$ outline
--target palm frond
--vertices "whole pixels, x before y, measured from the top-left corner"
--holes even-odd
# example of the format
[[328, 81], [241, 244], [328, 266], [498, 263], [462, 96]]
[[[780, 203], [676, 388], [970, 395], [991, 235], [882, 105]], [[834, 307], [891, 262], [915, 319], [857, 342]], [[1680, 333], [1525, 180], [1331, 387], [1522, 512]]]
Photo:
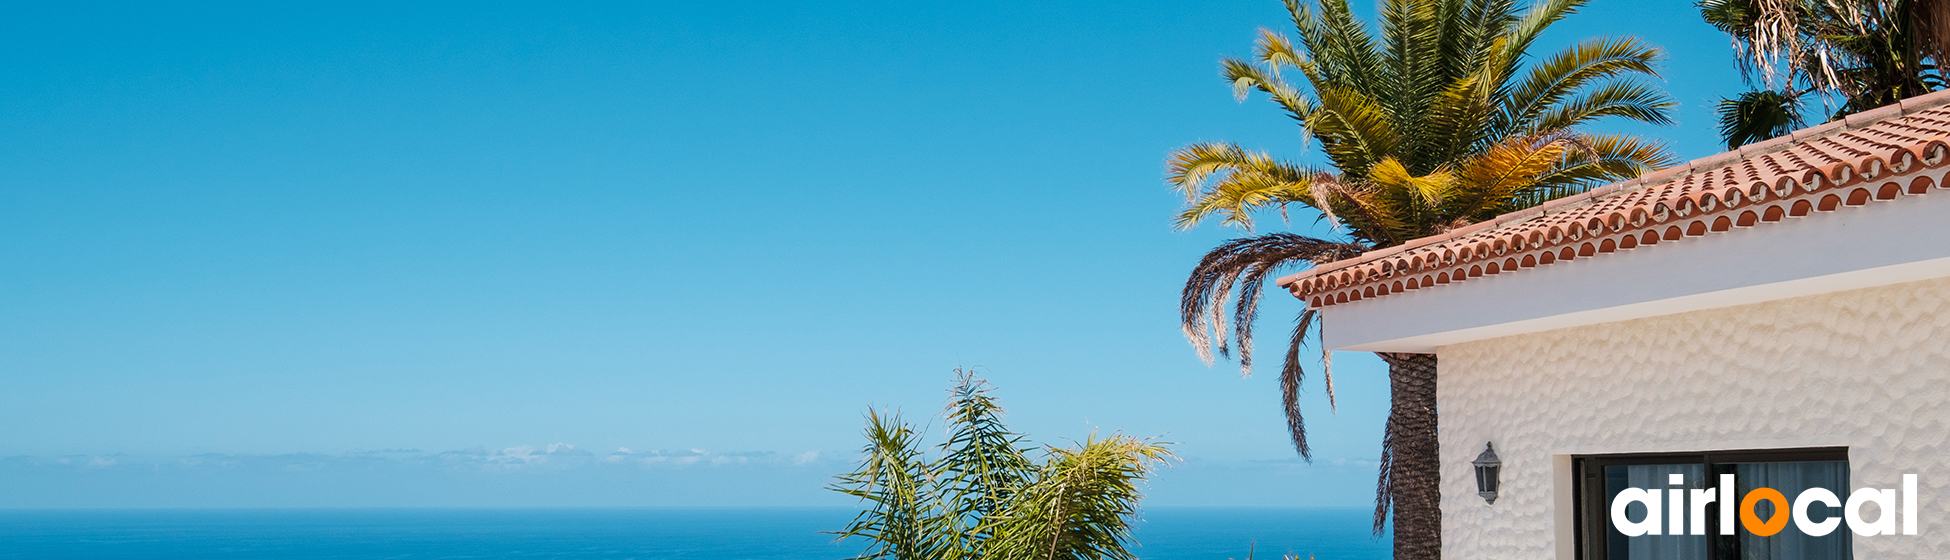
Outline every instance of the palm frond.
[[1322, 149], [1344, 174], [1361, 175], [1382, 158], [1395, 152], [1401, 141], [1399, 123], [1388, 114], [1385, 105], [1357, 90], [1330, 83], [1316, 83], [1312, 86], [1319, 99], [1306, 125], [1315, 138], [1321, 141]]
[[1214, 216], [1221, 216], [1222, 223], [1251, 231], [1254, 225], [1253, 215], [1258, 211], [1292, 202], [1311, 203], [1310, 189], [1317, 172], [1278, 161], [1263, 152], [1249, 151], [1230, 143], [1202, 143], [1173, 151], [1168, 161], [1167, 182], [1187, 197], [1187, 206], [1174, 221], [1179, 229], [1188, 229]]
[[[990, 394], [991, 387], [969, 370], [957, 369], [958, 381], [944, 414], [950, 425], [949, 439], [939, 446], [943, 454], [929, 469], [942, 487], [942, 501], [948, 505], [946, 513], [962, 528], [979, 526], [980, 520], [999, 511], [1033, 475], [1034, 463], [1025, 455], [1020, 436], [1010, 432], [1002, 422], [1002, 408]], [[977, 533], [970, 538], [980, 540], [989, 535]]]
[[1678, 105], [1663, 91], [1643, 83], [1634, 81], [1614, 81], [1587, 93], [1562, 102], [1537, 118], [1534, 124], [1526, 128], [1525, 132], [1568, 130], [1604, 117], [1617, 117], [1657, 125], [1672, 125], [1671, 110]]
[[1116, 435], [1101, 439], [1094, 436], [1074, 448], [1046, 448], [1042, 464], [1025, 457], [1020, 437], [1001, 425], [1001, 406], [989, 395], [989, 386], [969, 371], [957, 369], [957, 383], [944, 414], [951, 424], [949, 440], [939, 446], [943, 456], [931, 463], [924, 462], [917, 433], [896, 415], [868, 410], [867, 444], [855, 471], [840, 476], [830, 488], [860, 499], [867, 506], [838, 536], [867, 540], [869, 548], [853, 560], [1132, 559], [1130, 529], [1141, 498], [1137, 485], [1154, 470], [1175, 458], [1163, 443]]
[[1801, 114], [1801, 100], [1790, 93], [1770, 90], [1744, 92], [1735, 99], [1723, 99], [1718, 106], [1720, 134], [1729, 150], [1737, 149], [1741, 146], [1785, 135], [1794, 130], [1804, 126]]
[[[1506, 38], [1504, 45], [1505, 52], [1515, 56], [1505, 57], [1509, 64], [1515, 64], [1545, 30], [1585, 5], [1590, 0], [1543, 0], [1531, 6], [1504, 34]], [[1506, 72], [1505, 75], [1514, 75], [1514, 72]]]
[[[1269, 65], [1265, 68], [1241, 60], [1229, 58], [1221, 61], [1221, 76], [1233, 87], [1235, 98], [1243, 101], [1252, 90], [1256, 89], [1265, 93], [1296, 121], [1305, 122], [1313, 111], [1313, 102], [1279, 76], [1277, 66]], [[1306, 71], [1311, 67], [1302, 60], [1296, 67]]]
[[1458, 185], [1457, 177], [1445, 168], [1420, 176], [1413, 175], [1398, 159], [1390, 157], [1384, 159], [1370, 171], [1369, 179], [1384, 192], [1398, 193], [1399, 198], [1409, 200], [1429, 208], [1440, 206], [1450, 193], [1456, 190]]
[[1312, 53], [1317, 71], [1326, 81], [1345, 85], [1359, 91], [1374, 91], [1376, 84], [1385, 78], [1385, 63], [1373, 37], [1362, 23], [1355, 19], [1345, 0], [1319, 0], [1319, 13], [1306, 9], [1292, 9], [1297, 35], [1306, 52]]
[[[1238, 95], [1261, 91], [1296, 120], [1332, 163], [1332, 173], [1229, 143], [1199, 143], [1174, 151], [1168, 158], [1167, 180], [1187, 201], [1173, 223], [1183, 230], [1211, 221], [1253, 232], [1256, 215], [1297, 205], [1318, 211], [1351, 246], [1384, 247], [1436, 233], [1552, 197], [1577, 192], [1607, 178], [1625, 178], [1671, 162], [1663, 147], [1623, 137], [1590, 137], [1569, 132], [1602, 118], [1616, 117], [1655, 124], [1670, 124], [1671, 98], [1637, 77], [1654, 77], [1661, 50], [1633, 39], [1591, 39], [1534, 62], [1526, 52], [1541, 32], [1585, 4], [1585, 0], [1545, 0], [1520, 13], [1514, 0], [1382, 0], [1378, 23], [1371, 26], [1356, 19], [1346, 0], [1285, 0], [1293, 23], [1292, 36], [1261, 29], [1251, 57], [1223, 59], [1220, 72]], [[1266, 277], [1293, 256], [1259, 260], [1239, 251], [1268, 251], [1271, 247], [1227, 244], [1208, 254], [1188, 280], [1181, 304], [1185, 334], [1203, 361], [1237, 354], [1243, 371], [1251, 370], [1253, 320]]]
[[1283, 68], [1300, 68], [1311, 64], [1308, 57], [1294, 47], [1290, 39], [1283, 35], [1266, 29], [1260, 29], [1260, 37], [1255, 44], [1255, 60], [1273, 72], [1276, 77]]
[[1939, 65], [1950, 59], [1950, 1], [1942, 0], [1921, 0], [1906, 2], [1908, 9], [1906, 15], [1913, 23], [1914, 40], [1919, 57], [1933, 59]]
[[[1288, 233], [1270, 233], [1259, 236], [1229, 240], [1207, 253], [1187, 280], [1181, 292], [1181, 329], [1200, 357], [1208, 363], [1212, 362], [1217, 330], [1225, 327], [1212, 321], [1216, 309], [1224, 309], [1234, 282], [1243, 275], [1257, 270], [1264, 274], [1271, 274], [1290, 267], [1350, 258], [1368, 249], [1366, 244], [1329, 241]], [[1240, 307], [1255, 310], [1261, 291], [1253, 290], [1239, 292]], [[1242, 347], [1240, 354], [1242, 363], [1251, 364], [1250, 347]], [[1255, 316], [1249, 313], [1236, 324], [1250, 325]], [[1242, 374], [1250, 374], [1250, 369], [1242, 368]]]
[[[1311, 462], [1311, 451], [1308, 442], [1304, 418], [1300, 405], [1300, 394], [1305, 375], [1299, 352], [1303, 348], [1311, 326], [1318, 315], [1314, 309], [1303, 309], [1297, 318], [1290, 339], [1287, 353], [1279, 378], [1282, 394], [1282, 404], [1291, 443], [1296, 451], [1304, 460]], [[1330, 380], [1328, 384], [1330, 396], [1332, 384]]]
[[1433, 105], [1425, 110], [1421, 132], [1425, 139], [1418, 163], [1441, 165], [1455, 160], [1480, 148], [1481, 144], [1496, 134], [1497, 130], [1490, 126], [1499, 104], [1494, 96], [1495, 83], [1487, 81], [1480, 74], [1465, 76], [1453, 82], [1435, 98]]
[[1511, 200], [1557, 170], [1574, 151], [1585, 155], [1587, 159], [1596, 155], [1577, 135], [1562, 131], [1543, 135], [1512, 137], [1465, 161], [1458, 172], [1459, 180], [1475, 187], [1452, 203], [1454, 213], [1477, 219], [1486, 219], [1509, 208]]
[[[1465, 0], [1455, 17], [1446, 19], [1450, 27], [1444, 34], [1446, 48], [1445, 57], [1453, 67], [1446, 72], [1450, 76], [1465, 76], [1480, 72], [1488, 67], [1493, 57], [1502, 54], [1499, 40], [1504, 32], [1518, 21], [1515, 1], [1510, 0]], [[1487, 80], [1501, 82], [1500, 78]]]
[[870, 548], [856, 559], [895, 560], [943, 557], [943, 543], [938, 538], [938, 508], [926, 486], [930, 477], [922, 460], [917, 437], [912, 427], [902, 422], [898, 414], [884, 415], [869, 409], [866, 436], [868, 443], [863, 450], [861, 464], [855, 471], [841, 476], [831, 488], [866, 502], [867, 506], [839, 535], [841, 539], [857, 537], [867, 540]]
[[1151, 471], [1174, 457], [1163, 445], [1124, 436], [1115, 435], [1100, 439], [1093, 436], [1074, 448], [1048, 448], [1050, 458], [1034, 483], [1019, 493], [1006, 514], [996, 519], [995, 557], [1044, 560], [1133, 560], [1137, 558], [1123, 545], [1130, 540], [1131, 523], [1142, 495], [1137, 484]]
[[[1425, 114], [1436, 93], [1444, 89], [1451, 77], [1445, 72], [1449, 65], [1442, 58], [1445, 28], [1443, 3], [1420, 0], [1385, 0], [1380, 3], [1380, 25], [1387, 54], [1386, 59], [1390, 80], [1369, 93], [1380, 100], [1403, 126], [1419, 126], [1411, 116]], [[1411, 143], [1405, 149], [1416, 150], [1416, 142], [1423, 139], [1420, 134], [1401, 135]]]
[[[1634, 75], [1658, 77], [1654, 64], [1663, 56], [1661, 50], [1632, 39], [1594, 38], [1565, 49], [1530, 67], [1525, 79], [1511, 86], [1497, 124], [1499, 130], [1512, 134], [1567, 128], [1571, 125], [1539, 123], [1540, 119], [1563, 101], [1587, 86], [1609, 79]], [[1596, 116], [1622, 116], [1660, 125], [1671, 123], [1668, 111], [1673, 105], [1661, 92], [1641, 86], [1636, 90], [1646, 90], [1641, 105], [1645, 110], [1635, 113], [1618, 112]]]
[[[1167, 179], [1187, 200], [1175, 223], [1185, 229], [1209, 221], [1253, 231], [1253, 215], [1300, 204], [1334, 227], [1333, 240], [1278, 233], [1228, 240], [1202, 257], [1181, 290], [1180, 327], [1200, 358], [1208, 363], [1236, 353], [1243, 375], [1253, 367], [1253, 329], [1267, 281], [1282, 271], [1356, 256], [1369, 249], [1392, 246], [1674, 163], [1665, 146], [1630, 136], [1585, 133], [1582, 128], [1609, 117], [1663, 125], [1672, 123], [1673, 100], [1651, 84], [1663, 51], [1634, 39], [1592, 38], [1538, 60], [1529, 52], [1543, 32], [1589, 0], [1541, 0], [1521, 11], [1514, 0], [1380, 0], [1375, 23], [1359, 22], [1345, 0], [1284, 0], [1293, 25], [1290, 36], [1261, 29], [1251, 57], [1221, 61], [1221, 74], [1242, 100], [1255, 91], [1267, 94], [1322, 151], [1333, 169], [1317, 169], [1228, 143], [1197, 144], [1171, 152]], [[1305, 375], [1301, 350], [1321, 330], [1320, 315], [1303, 308], [1293, 324], [1280, 374], [1283, 407], [1295, 452], [1311, 460], [1300, 397]], [[1432, 461], [1433, 428], [1384, 441], [1383, 469], [1377, 490], [1376, 530], [1388, 519], [1397, 457], [1408, 467]], [[1417, 512], [1408, 521], [1422, 550], [1439, 539], [1422, 508], [1434, 507], [1423, 490], [1411, 490], [1399, 502]], [[1331, 408], [1334, 401], [1330, 351], [1320, 354]], [[1880, 83], [1878, 75], [1837, 75], [1834, 83]], [[1847, 44], [1872, 51], [1876, 38], [1866, 36]], [[1402, 483], [1421, 489], [1428, 481], [1406, 474]], [[1423, 365], [1433, 376], [1433, 361], [1408, 360]], [[1826, 0], [1740, 0], [1758, 2]]]
[[1599, 185], [1628, 179], [1656, 170], [1676, 165], [1679, 161], [1663, 143], [1648, 141], [1632, 136], [1612, 134], [1587, 134], [1580, 138], [1587, 149], [1569, 153], [1555, 170], [1537, 179], [1534, 185], [1517, 194], [1501, 212], [1509, 212], [1531, 207], [1553, 199], [1580, 193]]
[[1398, 205], [1389, 204], [1390, 194], [1385, 188], [1370, 182], [1351, 184], [1325, 173], [1316, 175], [1309, 190], [1314, 197], [1314, 207], [1321, 210], [1326, 217], [1344, 226], [1349, 237], [1381, 246], [1394, 245], [1415, 237], [1411, 224]]
[[1804, 69], [1804, 62], [1813, 61], [1820, 65], [1819, 57], [1812, 59], [1802, 56], [1806, 37], [1802, 24], [1812, 13], [1806, 3], [1796, 0], [1703, 0], [1698, 5], [1706, 22], [1731, 36], [1736, 58], [1743, 75], [1759, 74], [1762, 82], [1771, 86], [1784, 86]]

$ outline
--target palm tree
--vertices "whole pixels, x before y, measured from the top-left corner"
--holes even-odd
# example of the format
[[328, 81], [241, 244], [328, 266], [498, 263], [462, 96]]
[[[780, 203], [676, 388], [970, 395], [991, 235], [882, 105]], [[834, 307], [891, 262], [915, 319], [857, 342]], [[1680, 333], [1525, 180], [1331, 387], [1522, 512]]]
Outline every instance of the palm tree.
[[1950, 0], [1703, 0], [1697, 4], [1705, 21], [1731, 37], [1744, 78], [1762, 88], [1720, 102], [1721, 131], [1729, 149], [1782, 135], [1802, 125], [1803, 98], [1814, 94], [1832, 111], [1831, 120], [1946, 87], [1948, 77], [1941, 67], [1950, 44]]
[[[1607, 116], [1668, 125], [1672, 100], [1637, 77], [1653, 76], [1662, 51], [1632, 39], [1592, 38], [1529, 64], [1529, 48], [1546, 28], [1575, 11], [1586, 0], [1546, 0], [1523, 12], [1511, 0], [1383, 0], [1378, 32], [1353, 17], [1345, 0], [1319, 0], [1313, 6], [1285, 0], [1298, 39], [1262, 30], [1252, 60], [1224, 59], [1221, 73], [1242, 100], [1254, 90], [1264, 93], [1302, 128], [1331, 162], [1331, 169], [1308, 167], [1225, 142], [1193, 144], [1168, 157], [1168, 180], [1188, 201], [1176, 224], [1187, 229], [1211, 219], [1253, 232], [1256, 216], [1277, 209], [1284, 219], [1292, 203], [1313, 209], [1335, 226], [1336, 240], [1274, 232], [1226, 242], [1206, 255], [1190, 274], [1181, 296], [1181, 326], [1202, 359], [1237, 354], [1243, 373], [1252, 370], [1252, 330], [1264, 281], [1279, 271], [1337, 260], [1432, 235], [1673, 163], [1663, 147], [1631, 136], [1582, 132], [1579, 127]], [[1380, 353], [1390, 370], [1392, 400], [1377, 487], [1375, 531], [1381, 533], [1392, 507], [1396, 559], [1434, 559], [1440, 552], [1434, 354]], [[1295, 321], [1280, 376], [1287, 421], [1295, 451], [1311, 461], [1298, 396], [1304, 374], [1300, 347], [1321, 328], [1313, 310], [1303, 310]], [[1333, 400], [1331, 369], [1324, 367], [1330, 404]]]
[[1125, 436], [1094, 437], [1070, 448], [1044, 447], [1045, 460], [1039, 464], [1028, 457], [1031, 450], [1001, 423], [1001, 408], [988, 393], [989, 386], [969, 372], [957, 371], [959, 379], [948, 407], [949, 440], [939, 445], [940, 456], [928, 461], [914, 429], [898, 417], [868, 411], [867, 443], [856, 471], [840, 476], [833, 489], [861, 499], [869, 505], [839, 536], [867, 539], [870, 549], [854, 560], [1036, 560], [1135, 559], [1126, 547], [1140, 495], [1136, 486], [1153, 468], [1172, 457], [1164, 445]]

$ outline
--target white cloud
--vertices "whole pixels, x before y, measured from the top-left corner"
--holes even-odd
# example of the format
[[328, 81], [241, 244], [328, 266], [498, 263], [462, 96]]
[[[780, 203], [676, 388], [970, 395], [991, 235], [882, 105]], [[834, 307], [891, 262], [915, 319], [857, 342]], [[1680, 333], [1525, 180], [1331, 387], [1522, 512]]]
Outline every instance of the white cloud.
[[818, 450], [811, 450], [795, 455], [792, 460], [793, 464], [798, 465], [803, 465], [815, 462], [819, 459], [820, 453]]

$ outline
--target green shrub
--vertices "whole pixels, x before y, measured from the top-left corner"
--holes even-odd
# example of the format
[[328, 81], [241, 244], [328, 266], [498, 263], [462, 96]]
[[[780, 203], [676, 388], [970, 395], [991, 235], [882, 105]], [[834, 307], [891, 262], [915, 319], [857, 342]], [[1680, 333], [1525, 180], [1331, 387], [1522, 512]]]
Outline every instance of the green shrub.
[[[1105, 438], [1093, 436], [1069, 448], [1029, 446], [1002, 424], [1002, 408], [988, 395], [989, 385], [969, 372], [957, 370], [958, 382], [946, 411], [950, 439], [936, 446], [937, 456], [930, 461], [914, 428], [892, 414], [868, 410], [867, 443], [856, 471], [839, 476], [832, 489], [861, 499], [867, 506], [838, 536], [867, 539], [870, 547], [857, 559], [920, 560], [1029, 560], [1134, 559], [1126, 547], [1130, 540], [1130, 525], [1141, 497], [1137, 484], [1153, 469], [1174, 458], [1164, 444], [1115, 434]], [[1039, 448], [1040, 463], [1028, 456]]]

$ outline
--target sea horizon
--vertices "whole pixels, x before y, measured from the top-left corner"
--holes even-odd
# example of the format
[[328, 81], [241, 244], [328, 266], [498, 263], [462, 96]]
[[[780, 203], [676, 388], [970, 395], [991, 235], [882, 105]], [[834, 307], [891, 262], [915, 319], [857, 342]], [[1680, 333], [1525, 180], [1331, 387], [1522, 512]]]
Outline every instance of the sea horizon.
[[[428, 558], [682, 559], [711, 560], [800, 560], [853, 558], [865, 549], [864, 541], [835, 541], [829, 532], [840, 530], [858, 509], [841, 506], [646, 506], [642, 507], [476, 507], [72, 508], [0, 509], [0, 559], [57, 558], [120, 560], [295, 558], [299, 559]], [[1377, 560], [1388, 557], [1389, 541], [1371, 536], [1366, 508], [1286, 507], [1159, 506], [1143, 508], [1133, 529], [1133, 551], [1139, 558], [1164, 560], [1274, 558], [1287, 553], [1318, 559]]]

